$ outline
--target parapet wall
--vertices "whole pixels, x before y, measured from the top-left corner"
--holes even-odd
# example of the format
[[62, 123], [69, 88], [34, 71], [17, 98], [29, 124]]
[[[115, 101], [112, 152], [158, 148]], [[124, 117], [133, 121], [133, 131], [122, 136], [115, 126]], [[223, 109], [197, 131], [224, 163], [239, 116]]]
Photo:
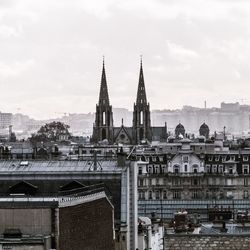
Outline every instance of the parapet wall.
[[169, 235], [165, 236], [164, 240], [165, 250], [216, 250], [232, 250], [230, 249], [239, 250], [250, 250], [250, 234], [246, 235], [190, 235], [174, 235]]

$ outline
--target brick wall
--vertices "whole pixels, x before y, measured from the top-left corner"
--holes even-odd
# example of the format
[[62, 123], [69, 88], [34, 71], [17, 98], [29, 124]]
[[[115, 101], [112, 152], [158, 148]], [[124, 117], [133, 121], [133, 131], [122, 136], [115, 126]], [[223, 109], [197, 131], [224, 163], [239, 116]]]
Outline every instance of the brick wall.
[[232, 250], [230, 249], [239, 250], [250, 250], [250, 235], [167, 235], [164, 240], [165, 244], [165, 250], [216, 250]]
[[113, 229], [113, 216], [112, 211], [113, 209], [109, 202], [104, 198], [98, 200], [85, 203], [78, 205], [67, 207], [59, 208], [59, 250], [114, 250]]

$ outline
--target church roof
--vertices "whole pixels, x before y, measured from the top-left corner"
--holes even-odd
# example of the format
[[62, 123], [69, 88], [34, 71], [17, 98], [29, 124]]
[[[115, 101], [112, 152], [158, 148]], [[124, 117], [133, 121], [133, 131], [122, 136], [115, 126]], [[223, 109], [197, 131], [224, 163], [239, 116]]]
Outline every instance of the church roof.
[[110, 105], [109, 104], [109, 99], [107, 83], [106, 76], [104, 60], [103, 58], [103, 66], [102, 70], [101, 83], [99, 97], [99, 105], [102, 104]]
[[208, 125], [204, 122], [200, 127], [200, 129], [209, 129]]
[[144, 77], [143, 72], [142, 61], [141, 59], [140, 67], [139, 80], [137, 94], [137, 98], [136, 102], [137, 106], [139, 104], [147, 104], [146, 92], [145, 88]]
[[180, 122], [176, 127], [176, 129], [184, 129], [184, 127]]

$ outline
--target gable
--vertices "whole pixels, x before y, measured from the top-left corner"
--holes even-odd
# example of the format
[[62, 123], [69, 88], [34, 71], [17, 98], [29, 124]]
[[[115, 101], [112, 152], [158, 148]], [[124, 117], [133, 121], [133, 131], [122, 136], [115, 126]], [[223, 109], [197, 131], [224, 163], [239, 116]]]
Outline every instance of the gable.
[[123, 125], [120, 129], [120, 130], [117, 134], [115, 138], [115, 143], [127, 144], [131, 144], [132, 141], [131, 140], [129, 135], [126, 130], [124, 126]]
[[22, 181], [14, 185], [9, 187], [9, 190], [10, 194], [25, 194], [34, 195], [37, 191], [37, 186], [32, 185], [32, 184], [25, 181]]
[[182, 165], [183, 161], [183, 156], [188, 156], [188, 160], [187, 164], [191, 166], [196, 165], [200, 166], [201, 161], [196, 155], [192, 154], [178, 154], [174, 156], [171, 161], [172, 166], [177, 165]]

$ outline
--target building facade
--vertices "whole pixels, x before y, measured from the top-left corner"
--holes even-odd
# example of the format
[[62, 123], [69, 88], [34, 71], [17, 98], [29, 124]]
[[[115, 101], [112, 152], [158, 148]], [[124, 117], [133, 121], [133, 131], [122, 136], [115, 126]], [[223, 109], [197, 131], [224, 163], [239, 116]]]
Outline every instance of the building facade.
[[190, 141], [188, 138], [170, 143], [166, 143], [156, 147], [144, 148], [138, 148], [134, 153], [134, 157], [141, 162], [138, 165], [138, 207], [140, 216], [149, 216], [153, 211], [161, 214], [162, 218], [169, 219], [173, 217], [173, 212], [181, 208], [188, 208], [200, 214], [205, 221], [207, 217], [207, 210], [217, 204], [220, 206], [231, 207], [239, 209], [245, 209], [249, 206], [250, 190], [250, 149], [231, 149], [222, 146], [218, 146], [217, 142], [211, 143]]

